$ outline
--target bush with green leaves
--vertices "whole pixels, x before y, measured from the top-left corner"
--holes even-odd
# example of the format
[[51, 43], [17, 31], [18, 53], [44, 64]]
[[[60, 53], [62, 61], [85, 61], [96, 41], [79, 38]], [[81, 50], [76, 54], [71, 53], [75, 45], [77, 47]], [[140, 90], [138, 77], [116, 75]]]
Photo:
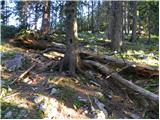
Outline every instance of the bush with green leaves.
[[12, 25], [8, 26], [4, 25], [1, 25], [1, 37], [3, 38], [7, 38], [14, 37], [18, 31], [18, 28]]

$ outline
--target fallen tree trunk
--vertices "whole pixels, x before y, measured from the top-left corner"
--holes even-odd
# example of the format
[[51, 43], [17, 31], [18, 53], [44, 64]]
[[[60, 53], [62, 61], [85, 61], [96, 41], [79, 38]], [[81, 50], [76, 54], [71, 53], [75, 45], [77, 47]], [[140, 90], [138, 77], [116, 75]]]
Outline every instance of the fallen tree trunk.
[[115, 80], [116, 80], [127, 87], [141, 94], [147, 98], [156, 102], [160, 101], [159, 100], [159, 96], [149, 91], [142, 88], [127, 80], [122, 77], [116, 73], [111, 73], [111, 71], [105, 66], [97, 62], [89, 60], [84, 60], [83, 62], [87, 63], [85, 64], [90, 64], [96, 67], [104, 74], [109, 75]]
[[[143, 75], [143, 73], [148, 76], [149, 76], [149, 77], [153, 75], [157, 76], [159, 75], [159, 71], [158, 67], [154, 66], [150, 66], [145, 64], [141, 64], [133, 62], [131, 62], [127, 60], [126, 59], [124, 64], [124, 60], [119, 58], [114, 58], [111, 56], [109, 56], [99, 55], [91, 51], [86, 50], [82, 49], [80, 49], [80, 54], [81, 58], [87, 59], [94, 60], [98, 61], [104, 64], [109, 64], [107, 63], [113, 64], [111, 63], [118, 65], [122, 67], [127, 66], [129, 66], [133, 68], [138, 72], [142, 73]], [[62, 44], [59, 48], [58, 45], [54, 44], [53, 45], [54, 47], [49, 48], [44, 51], [43, 50], [43, 54], [45, 52], [52, 51], [52, 50], [57, 52], [64, 53], [65, 51], [65, 46]]]
[[[149, 66], [145, 64], [140, 64], [133, 62], [132, 62], [125, 60], [125, 64], [123, 60], [124, 59], [114, 58], [111, 56], [109, 56], [99, 55], [91, 51], [85, 50], [81, 48], [80, 51], [80, 55], [82, 59], [87, 59], [94, 60], [100, 62], [104, 64], [109, 64], [107, 63], [113, 64], [111, 63], [118, 65], [122, 67], [123, 66], [130, 66], [135, 69], [138, 73], [143, 74], [149, 77], [153, 75], [156, 76], [160, 75], [159, 74], [159, 72], [158, 67], [153, 66]], [[22, 46], [31, 48], [35, 49], [36, 48], [43, 50], [45, 50], [41, 52], [42, 54], [46, 52], [52, 51], [61, 52], [59, 53], [64, 53], [66, 48], [64, 44], [52, 42], [48, 42], [43, 40], [37, 41], [39, 40], [10, 40], [13, 42], [10, 42], [15, 44], [18, 43]]]
[[125, 60], [125, 64], [123, 60], [124, 59], [114, 58], [111, 56], [109, 56], [99, 55], [93, 52], [81, 49], [83, 50], [80, 51], [80, 55], [81, 54], [86, 57], [84, 57], [84, 58], [98, 61], [102, 63], [106, 64], [110, 62], [112, 62], [118, 64], [122, 66], [127, 66], [125, 65], [135, 67], [138, 69], [146, 69], [154, 71], [154, 70], [158, 71], [158, 67], [153, 66], [149, 66], [145, 64], [140, 64], [133, 62], [131, 62], [127, 60]]
[[50, 42], [43, 40], [39, 40], [29, 39], [25, 40], [19, 38], [15, 39], [11, 39], [9, 42], [14, 45], [16, 46], [28, 48], [35, 49], [45, 50], [43, 52], [54, 51], [61, 52], [59, 53], [64, 53], [65, 49], [65, 45], [64, 45], [60, 43]]

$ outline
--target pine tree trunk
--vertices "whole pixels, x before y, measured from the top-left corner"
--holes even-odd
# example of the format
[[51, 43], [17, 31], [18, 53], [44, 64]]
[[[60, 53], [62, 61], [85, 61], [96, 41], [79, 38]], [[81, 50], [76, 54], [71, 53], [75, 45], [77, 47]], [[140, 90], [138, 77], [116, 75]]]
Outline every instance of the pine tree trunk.
[[127, 15], [128, 19], [128, 23], [127, 28], [128, 31], [127, 32], [129, 36], [130, 32], [130, 2], [128, 0], [128, 14]]
[[47, 35], [49, 34], [50, 30], [50, 3], [51, 5], [50, 1], [45, 1], [44, 11], [42, 21], [42, 34]]
[[136, 41], [137, 35], [136, 37], [137, 24], [137, 2], [136, 1], [132, 1], [133, 9], [133, 17], [132, 30], [132, 34], [131, 41], [134, 42]]
[[90, 12], [90, 6], [88, 1], [88, 30], [90, 30], [90, 14], [89, 16]]
[[76, 42], [78, 36], [77, 35], [77, 25], [76, 12], [77, 2], [75, 1], [67, 1], [66, 4], [65, 14], [66, 16], [65, 24], [66, 40], [66, 46], [67, 46], [64, 58], [63, 59], [60, 66], [60, 71], [65, 70], [69, 70], [70, 75], [74, 76], [76, 72], [76, 68], [79, 60], [78, 49], [76, 45], [77, 40]]
[[97, 18], [96, 23], [96, 32], [99, 33], [100, 20], [100, 1], [98, 1], [97, 16], [96, 20]]
[[35, 20], [34, 18], [35, 22], [34, 20], [35, 24], [35, 30], [37, 30], [37, 26], [38, 16], [37, 12], [38, 14], [38, 3], [36, 1], [35, 10]]
[[94, 5], [94, 1], [92, 1], [92, 10], [91, 21], [91, 25], [92, 33], [94, 33], [94, 16], [93, 11]]
[[111, 36], [112, 32], [111, 34], [112, 24], [111, 26], [112, 22], [111, 23], [112, 19], [112, 14], [111, 5], [111, 1], [106, 1], [106, 4], [108, 4], [107, 7], [107, 24], [108, 22], [107, 27], [107, 38], [110, 39], [111, 39], [111, 38], [112, 34]]
[[122, 34], [123, 20], [123, 16], [122, 18], [123, 14], [122, 2], [120, 1], [112, 1], [111, 11], [112, 11], [111, 26], [112, 26], [111, 29], [112, 34], [110, 35], [112, 35], [111, 38], [111, 46], [113, 50], [120, 50], [120, 46], [122, 45]]
[[150, 26], [151, 22], [151, 17], [150, 19], [151, 16], [150, 11], [150, 7], [148, 7], [148, 17], [147, 15], [148, 23], [148, 27], [147, 25], [148, 29], [148, 38], [147, 42], [149, 43], [151, 38], [151, 26], [150, 28], [151, 24]]
[[22, 13], [21, 18], [22, 16], [21, 21], [21, 25], [23, 25], [23, 27], [27, 28], [27, 21], [28, 17], [27, 19], [27, 13], [28, 1], [24, 0], [23, 2], [22, 0]]

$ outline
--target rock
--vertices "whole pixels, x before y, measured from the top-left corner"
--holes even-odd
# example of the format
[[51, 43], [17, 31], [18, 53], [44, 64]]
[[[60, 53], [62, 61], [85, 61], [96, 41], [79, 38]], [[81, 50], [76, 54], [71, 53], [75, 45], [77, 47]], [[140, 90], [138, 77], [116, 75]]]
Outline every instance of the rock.
[[152, 57], [156, 56], [153, 54], [155, 53], [153, 53], [148, 54]]
[[108, 93], [108, 97], [111, 101], [113, 94], [112, 90], [111, 89]]
[[52, 88], [50, 94], [51, 95], [55, 94], [59, 91], [55, 88]]
[[10, 111], [6, 113], [4, 117], [5, 118], [11, 118], [12, 114], [12, 112]]
[[144, 55], [143, 59], [147, 59], [149, 57]]
[[130, 117], [134, 119], [140, 119], [141, 117], [135, 114], [131, 114]]
[[78, 96], [78, 100], [83, 102], [87, 102], [87, 99], [83, 98], [80, 96]]
[[33, 101], [35, 101], [33, 102], [37, 104], [40, 103], [43, 99], [43, 97], [37, 96], [36, 96]]
[[4, 81], [0, 79], [0, 86], [6, 85], [5, 84], [5, 82]]
[[[104, 107], [106, 106], [102, 103], [96, 97], [94, 97], [94, 102], [95, 102], [95, 104], [97, 105], [100, 111], [100, 113], [97, 116], [101, 117], [99, 119], [101, 118], [101, 119], [104, 119], [108, 117], [108, 113], [107, 110]], [[102, 117], [102, 118], [101, 118]]]
[[97, 114], [97, 118], [95, 119], [105, 119], [106, 118], [104, 113], [102, 112], [104, 111], [99, 111]]
[[143, 54], [139, 54], [137, 57], [141, 59], [145, 58], [144, 57], [144, 55]]
[[48, 119], [52, 119], [52, 118], [57, 116], [58, 110], [57, 112], [57, 108], [54, 108], [54, 107], [50, 109], [50, 113], [49, 111], [47, 117]]
[[14, 56], [9, 60], [4, 61], [2, 64], [6, 67], [8, 71], [16, 71], [14, 70], [18, 69], [22, 68], [23, 61], [25, 60], [23, 55], [19, 54], [17, 54]]
[[21, 110], [19, 113], [17, 118], [23, 118], [27, 117], [27, 111], [25, 110]]
[[38, 109], [42, 111], [45, 112], [46, 106], [46, 104], [45, 103], [41, 103], [42, 104], [39, 104], [38, 108], [40, 108]]
[[0, 58], [4, 57], [4, 52], [0, 52]]

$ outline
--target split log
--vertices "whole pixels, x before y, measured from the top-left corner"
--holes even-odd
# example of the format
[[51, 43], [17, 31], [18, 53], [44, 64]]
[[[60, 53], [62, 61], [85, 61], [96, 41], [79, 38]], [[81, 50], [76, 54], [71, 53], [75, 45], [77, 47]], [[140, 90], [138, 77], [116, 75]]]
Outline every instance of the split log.
[[141, 94], [147, 98], [156, 102], [160, 101], [159, 100], [159, 96], [153, 93], [138, 86], [122, 77], [116, 73], [111, 73], [111, 72], [108, 67], [105, 66], [97, 62], [89, 60], [86, 60], [82, 61], [88, 64], [90, 64], [96, 67], [104, 74], [110, 75], [114, 80], [116, 80], [127, 87]]

